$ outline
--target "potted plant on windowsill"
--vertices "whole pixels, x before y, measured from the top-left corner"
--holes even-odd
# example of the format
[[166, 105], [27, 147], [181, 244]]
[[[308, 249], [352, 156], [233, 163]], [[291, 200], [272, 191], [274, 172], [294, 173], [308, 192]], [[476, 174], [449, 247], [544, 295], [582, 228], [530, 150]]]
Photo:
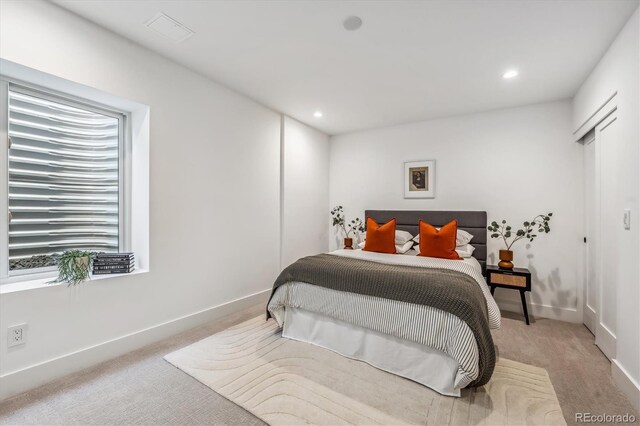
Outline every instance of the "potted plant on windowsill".
[[69, 285], [73, 285], [81, 283], [90, 278], [90, 272], [93, 260], [94, 253], [88, 251], [76, 250], [68, 250], [58, 257], [58, 268], [59, 274], [57, 278], [50, 283], [66, 283]]
[[[512, 227], [503, 219], [500, 225], [494, 220], [487, 229], [492, 233], [490, 238], [502, 238], [507, 249], [498, 251], [500, 260], [498, 266], [503, 269], [513, 269], [513, 252], [511, 249], [514, 243], [522, 239], [527, 239], [531, 242], [540, 234], [550, 232], [549, 222], [552, 216], [552, 212], [545, 215], [538, 215], [533, 220], [524, 222], [523, 227], [515, 231], [515, 236], [512, 232]], [[509, 240], [513, 235], [513, 238], [510, 242]]]
[[347, 224], [345, 218], [342, 206], [336, 206], [331, 210], [332, 222], [333, 227], [338, 226], [344, 235], [344, 249], [353, 249], [353, 239], [350, 235], [358, 236], [360, 232], [365, 232], [364, 224], [360, 218], [356, 218]]

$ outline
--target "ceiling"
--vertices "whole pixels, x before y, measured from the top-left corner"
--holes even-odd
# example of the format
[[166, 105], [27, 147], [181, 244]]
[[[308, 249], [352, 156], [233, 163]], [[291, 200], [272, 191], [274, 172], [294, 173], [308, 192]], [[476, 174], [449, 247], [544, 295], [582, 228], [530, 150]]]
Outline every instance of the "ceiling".
[[[57, 4], [274, 109], [330, 134], [433, 118], [515, 106], [572, 97], [639, 4], [638, 0], [586, 0], [540, 1], [533, 0], [369, 1], [159, 0], [136, 1], [100, 0], [89, 1], [55, 0]], [[179, 44], [167, 41], [143, 24], [159, 12], [164, 12], [195, 32], [191, 38]], [[362, 17], [363, 25], [358, 31], [346, 31], [341, 24], [350, 14]], [[519, 69], [519, 76], [508, 81], [501, 75], [509, 68]], [[317, 109], [323, 112], [322, 119], [312, 116]]]

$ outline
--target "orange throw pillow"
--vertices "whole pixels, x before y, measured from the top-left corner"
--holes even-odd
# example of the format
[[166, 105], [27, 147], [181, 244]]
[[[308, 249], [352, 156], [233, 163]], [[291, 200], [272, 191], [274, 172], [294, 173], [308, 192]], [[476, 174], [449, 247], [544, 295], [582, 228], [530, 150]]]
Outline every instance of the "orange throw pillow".
[[442, 227], [439, 231], [431, 225], [423, 221], [419, 221], [419, 243], [420, 251], [419, 256], [441, 258], [446, 259], [457, 260], [461, 259], [456, 250], [457, 221], [455, 219]]
[[364, 251], [368, 251], [375, 252], [392, 254], [396, 253], [395, 239], [396, 219], [394, 218], [383, 225], [379, 225], [376, 221], [370, 218], [367, 218], [367, 224], [366, 237]]

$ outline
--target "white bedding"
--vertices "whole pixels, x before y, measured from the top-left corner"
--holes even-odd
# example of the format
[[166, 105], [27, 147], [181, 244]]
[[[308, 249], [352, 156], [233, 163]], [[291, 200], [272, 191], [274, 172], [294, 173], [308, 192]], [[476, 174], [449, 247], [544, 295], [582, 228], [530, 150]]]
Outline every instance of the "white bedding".
[[[270, 302], [268, 308], [271, 314], [281, 327], [285, 324], [285, 308], [290, 307], [316, 313], [366, 329], [430, 347], [454, 359], [458, 364], [453, 387], [459, 389], [466, 386], [478, 377], [478, 347], [472, 332], [466, 323], [450, 313], [431, 307], [352, 293], [342, 292], [304, 283], [291, 282], [278, 287]], [[383, 263], [455, 270], [473, 277], [482, 290], [488, 308], [490, 328], [500, 328], [500, 313], [482, 276], [480, 264], [473, 258], [462, 260], [450, 260], [403, 255], [382, 254], [357, 250], [339, 250], [329, 254], [356, 258]]]
[[[482, 274], [482, 268], [479, 262], [476, 258], [472, 257], [466, 257], [461, 259], [462, 262], [470, 265]], [[415, 249], [412, 249], [402, 254], [408, 256], [418, 256], [419, 252]], [[338, 250], [337, 252], [333, 252], [329, 254], [335, 254], [339, 255], [341, 251], [346, 251], [344, 250]], [[365, 256], [369, 252], [364, 252]], [[358, 250], [353, 250], [356, 251]], [[361, 255], [356, 255], [359, 256]]]
[[455, 387], [455, 379], [458, 372], [458, 362], [443, 352], [431, 348], [427, 346], [364, 328], [320, 314], [294, 308], [286, 308], [285, 321], [282, 332], [283, 337], [313, 344], [331, 350], [349, 358], [360, 360], [385, 371], [407, 378], [431, 388], [444, 395], [459, 397], [461, 393], [460, 389]]

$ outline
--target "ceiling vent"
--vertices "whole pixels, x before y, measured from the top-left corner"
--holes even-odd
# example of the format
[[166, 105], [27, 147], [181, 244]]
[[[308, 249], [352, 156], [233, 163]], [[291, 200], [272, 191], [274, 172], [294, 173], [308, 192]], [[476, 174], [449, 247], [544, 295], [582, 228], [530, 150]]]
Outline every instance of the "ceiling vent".
[[186, 40], [192, 36], [194, 32], [177, 21], [163, 13], [159, 12], [152, 18], [145, 23], [146, 26], [162, 36], [172, 41], [177, 44]]

